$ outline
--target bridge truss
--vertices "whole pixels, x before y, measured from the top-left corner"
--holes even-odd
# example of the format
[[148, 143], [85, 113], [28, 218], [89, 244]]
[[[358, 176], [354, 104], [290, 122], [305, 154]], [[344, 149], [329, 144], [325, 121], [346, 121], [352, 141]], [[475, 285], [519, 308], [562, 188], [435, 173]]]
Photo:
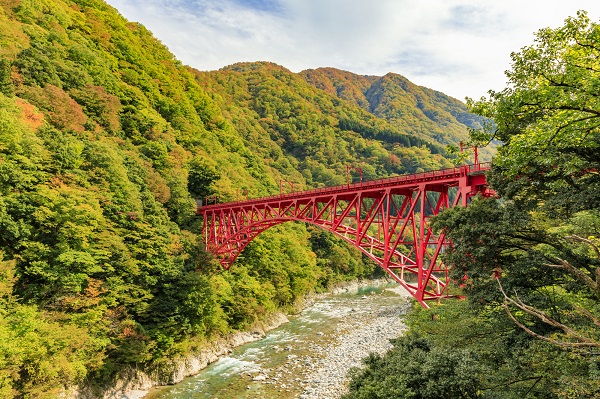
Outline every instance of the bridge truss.
[[250, 241], [263, 231], [277, 224], [294, 221], [310, 223], [329, 231], [355, 246], [382, 268], [424, 306], [428, 306], [426, 302], [448, 296], [449, 277], [448, 268], [438, 257], [450, 244], [444, 234], [435, 235], [429, 226], [428, 219], [445, 209], [458, 205], [466, 206], [471, 198], [478, 194], [488, 196], [493, 194], [488, 188], [484, 172], [491, 167], [486, 162], [454, 168], [280, 195], [228, 203], [200, 206], [197, 213], [203, 216], [203, 231], [207, 249], [217, 257], [224, 268], [228, 269]]

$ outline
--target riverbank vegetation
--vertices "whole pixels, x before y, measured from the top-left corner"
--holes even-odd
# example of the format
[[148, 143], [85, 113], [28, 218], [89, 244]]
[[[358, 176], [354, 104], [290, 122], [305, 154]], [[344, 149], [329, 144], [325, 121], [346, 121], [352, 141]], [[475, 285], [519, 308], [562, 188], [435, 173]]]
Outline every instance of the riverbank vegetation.
[[496, 124], [491, 129], [474, 132], [474, 139], [497, 139], [503, 141], [488, 178], [499, 197], [494, 199], [476, 199], [466, 208], [456, 208], [446, 211], [435, 220], [435, 227], [448, 233], [454, 245], [445, 258], [453, 267], [453, 277], [458, 280], [468, 275], [464, 289], [465, 301], [445, 301], [429, 310], [417, 309], [408, 319], [410, 332], [394, 342], [395, 348], [384, 357], [372, 356], [366, 360], [366, 371], [355, 371], [347, 399], [373, 398], [589, 398], [600, 397], [600, 110], [598, 103], [600, 78], [600, 24], [590, 21], [582, 11], [576, 17], [568, 18], [561, 28], [539, 30], [534, 44], [512, 55], [512, 69], [508, 71], [509, 87], [470, 104], [475, 113], [492, 118]]

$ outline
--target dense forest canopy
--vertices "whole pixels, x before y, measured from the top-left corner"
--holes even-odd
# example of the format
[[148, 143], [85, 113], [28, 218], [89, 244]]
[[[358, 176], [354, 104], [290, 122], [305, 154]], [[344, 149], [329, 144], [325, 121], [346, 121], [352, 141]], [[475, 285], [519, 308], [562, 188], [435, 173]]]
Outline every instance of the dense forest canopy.
[[502, 141], [488, 178], [499, 197], [494, 199], [477, 199], [465, 208], [454, 208], [441, 214], [435, 221], [435, 228], [446, 231], [454, 245], [445, 258], [453, 267], [454, 279], [468, 277], [464, 289], [467, 299], [462, 302], [445, 302], [428, 312], [417, 310], [409, 317], [410, 333], [394, 342], [395, 348], [385, 357], [371, 356], [366, 362], [367, 370], [355, 372], [348, 398], [438, 398], [444, 396], [456, 398], [600, 398], [600, 132], [600, 23], [590, 21], [584, 11], [566, 20], [564, 26], [539, 30], [534, 44], [512, 54], [512, 68], [507, 73], [510, 87], [469, 104], [476, 113], [494, 120], [491, 130], [473, 131], [473, 140], [498, 139]]
[[214, 336], [249, 327], [275, 310], [294, 310], [308, 292], [323, 290], [335, 282], [372, 275], [377, 270], [357, 252], [325, 232], [299, 224], [285, 224], [269, 230], [251, 242], [229, 273], [223, 273], [203, 248], [196, 202], [215, 194], [220, 201], [278, 193], [281, 180], [295, 183], [296, 189], [344, 183], [347, 164], [362, 168], [365, 179], [453, 166], [444, 146], [466, 139], [468, 128], [481, 127], [481, 119], [467, 112], [463, 104], [440, 93], [413, 85], [401, 76], [365, 77], [330, 69], [294, 73], [271, 63], [241, 63], [213, 72], [200, 72], [183, 65], [141, 24], [128, 22], [102, 0], [11, 0], [0, 3], [0, 323], [0, 397], [54, 398], [64, 388], [86, 380], [102, 382], [127, 367], [168, 368], [170, 359], [201, 346]]

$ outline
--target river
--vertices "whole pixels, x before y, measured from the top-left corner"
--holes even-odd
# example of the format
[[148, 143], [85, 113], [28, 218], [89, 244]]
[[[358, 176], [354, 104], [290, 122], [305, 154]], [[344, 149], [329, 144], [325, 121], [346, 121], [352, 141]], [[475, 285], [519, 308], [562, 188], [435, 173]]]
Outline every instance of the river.
[[232, 353], [209, 366], [200, 373], [173, 386], [155, 388], [144, 399], [218, 399], [249, 398], [263, 399], [286, 398], [313, 399], [332, 399], [340, 397], [346, 390], [348, 369], [362, 365], [360, 360], [372, 352], [383, 353], [391, 347], [389, 340], [402, 334], [405, 328], [401, 318], [409, 306], [408, 296], [405, 291], [396, 285], [389, 284], [385, 286], [367, 286], [359, 287], [351, 292], [323, 295], [298, 315], [290, 317], [290, 322], [269, 332], [263, 339], [234, 349]]

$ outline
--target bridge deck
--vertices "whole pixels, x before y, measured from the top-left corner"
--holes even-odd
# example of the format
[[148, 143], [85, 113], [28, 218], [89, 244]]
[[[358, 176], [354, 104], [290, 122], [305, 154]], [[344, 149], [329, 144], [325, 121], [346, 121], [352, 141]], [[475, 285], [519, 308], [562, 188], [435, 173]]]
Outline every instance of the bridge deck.
[[403, 187], [413, 187], [422, 183], [429, 183], [434, 182], [438, 184], [442, 184], [446, 181], [450, 181], [454, 182], [459, 176], [471, 176], [481, 174], [490, 169], [490, 162], [462, 166], [414, 174], [397, 176], [362, 182], [328, 187], [282, 194], [273, 195], [265, 197], [199, 206], [198, 209], [198, 214], [208, 211], [213, 211], [221, 209], [226, 209], [257, 204], [264, 204], [273, 201], [295, 200], [308, 197], [330, 196], [333, 194], [341, 194], [359, 191], [365, 192], [372, 190], [392, 187], [396, 189]]

